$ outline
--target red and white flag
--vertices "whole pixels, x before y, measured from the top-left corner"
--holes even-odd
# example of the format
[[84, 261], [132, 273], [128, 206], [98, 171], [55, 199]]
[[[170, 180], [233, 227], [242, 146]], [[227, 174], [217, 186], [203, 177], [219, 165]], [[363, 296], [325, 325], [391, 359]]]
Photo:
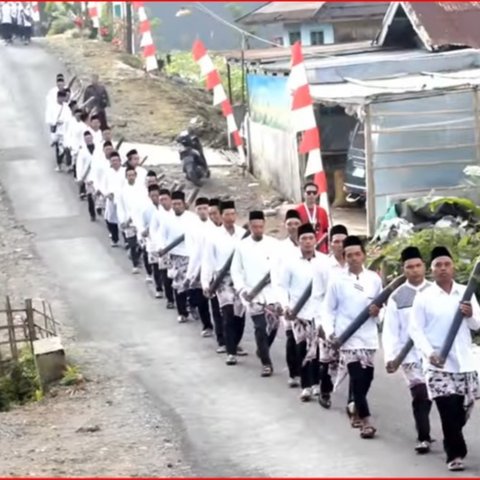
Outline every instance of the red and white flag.
[[245, 164], [245, 155], [243, 147], [243, 142], [234, 117], [232, 106], [226, 95], [219, 73], [210, 57], [204, 44], [200, 41], [196, 40], [193, 45], [192, 52], [193, 58], [200, 68], [201, 74], [206, 80], [206, 89], [213, 91], [213, 105], [216, 106], [220, 105], [223, 114], [227, 122], [227, 131], [232, 137], [240, 158], [240, 164]]
[[136, 9], [138, 17], [140, 38], [140, 45], [145, 64], [145, 68], [147, 72], [153, 71], [158, 69], [158, 64], [156, 56], [156, 50], [151, 31], [151, 25], [148, 19], [143, 2], [133, 2], [134, 8]]
[[293, 117], [292, 123], [296, 132], [302, 132], [302, 138], [299, 147], [299, 153], [308, 155], [307, 163], [305, 173], [305, 177], [314, 176], [314, 182], [318, 187], [320, 195], [320, 205], [330, 214], [326, 176], [323, 166], [321, 150], [320, 132], [316, 121], [312, 99], [308, 82], [307, 71], [305, 65], [300, 41], [298, 41], [292, 46], [291, 55], [291, 71], [288, 80], [288, 86], [292, 95], [292, 104], [291, 108]]
[[98, 2], [88, 2], [87, 9], [88, 7], [88, 15], [90, 18], [92, 22], [93, 28], [97, 28], [97, 30], [100, 26], [100, 16], [99, 11]]

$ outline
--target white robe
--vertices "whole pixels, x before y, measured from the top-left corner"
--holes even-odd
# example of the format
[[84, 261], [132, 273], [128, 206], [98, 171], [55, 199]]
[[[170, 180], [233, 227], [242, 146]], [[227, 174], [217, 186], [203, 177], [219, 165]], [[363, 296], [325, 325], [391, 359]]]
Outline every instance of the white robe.
[[96, 146], [92, 154], [89, 150], [86, 144], [80, 149], [76, 164], [76, 177], [78, 181], [82, 181], [88, 184], [95, 182], [95, 158], [98, 154], [97, 148]]
[[66, 103], [59, 104], [57, 101], [55, 104], [48, 104], [47, 107], [45, 119], [47, 124], [51, 127], [56, 127], [55, 133], [51, 133], [51, 142], [60, 141], [65, 142], [65, 137], [67, 130], [67, 126], [72, 116], [70, 109]]
[[[125, 177], [125, 167], [120, 167], [117, 171], [110, 167], [110, 168], [106, 173], [105, 178], [104, 193], [106, 197], [106, 202], [104, 216], [105, 220], [114, 224], [118, 223], [117, 210], [116, 202], [118, 201], [121, 190]], [[113, 196], [113, 198], [109, 197]]]
[[118, 219], [119, 223], [129, 226], [127, 228], [134, 227], [134, 235], [137, 235], [142, 228], [143, 222], [142, 214], [148, 197], [148, 193], [145, 187], [136, 183], [136, 181], [132, 186], [127, 182], [122, 187], [119, 196], [118, 202], [116, 202]]
[[[251, 291], [260, 281], [266, 274], [273, 271], [278, 252], [280, 242], [274, 238], [266, 235], [259, 241], [254, 241], [251, 236], [241, 240], [236, 249], [233, 259], [231, 269], [231, 277], [236, 291], [242, 296], [242, 293]], [[254, 302], [260, 304], [270, 304], [278, 302], [278, 290], [270, 282], [256, 298]]]

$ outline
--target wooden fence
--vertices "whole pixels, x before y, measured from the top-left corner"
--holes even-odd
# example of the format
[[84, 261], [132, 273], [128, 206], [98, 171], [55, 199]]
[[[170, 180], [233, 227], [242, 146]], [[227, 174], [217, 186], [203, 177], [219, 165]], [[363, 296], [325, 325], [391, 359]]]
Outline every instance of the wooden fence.
[[54, 319], [52, 310], [50, 305], [46, 300], [26, 299], [23, 306], [19, 308], [12, 307], [10, 298], [6, 296], [5, 303], [5, 308], [0, 310], [0, 362], [11, 360], [18, 360], [22, 347], [27, 346], [33, 351], [33, 342], [39, 339], [53, 336], [57, 336], [57, 332], [59, 325]]

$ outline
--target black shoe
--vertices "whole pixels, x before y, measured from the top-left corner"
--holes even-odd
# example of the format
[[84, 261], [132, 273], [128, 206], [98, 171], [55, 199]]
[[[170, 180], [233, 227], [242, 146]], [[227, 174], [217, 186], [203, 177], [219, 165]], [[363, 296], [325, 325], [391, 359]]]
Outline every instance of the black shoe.
[[320, 395], [318, 399], [318, 403], [324, 408], [326, 409], [330, 409], [331, 407], [331, 400], [330, 395], [326, 394], [322, 395]]
[[264, 365], [261, 372], [261, 377], [268, 377], [272, 376], [273, 372], [273, 366], [269, 365]]
[[96, 221], [96, 217], [90, 217], [91, 222], [95, 222]]
[[175, 304], [172, 302], [167, 302], [166, 308], [170, 310], [173, 309], [175, 309]]
[[415, 451], [419, 454], [426, 454], [430, 452], [431, 446], [431, 442], [429, 441], [421, 441], [423, 442], [418, 442], [416, 446], [415, 447]]

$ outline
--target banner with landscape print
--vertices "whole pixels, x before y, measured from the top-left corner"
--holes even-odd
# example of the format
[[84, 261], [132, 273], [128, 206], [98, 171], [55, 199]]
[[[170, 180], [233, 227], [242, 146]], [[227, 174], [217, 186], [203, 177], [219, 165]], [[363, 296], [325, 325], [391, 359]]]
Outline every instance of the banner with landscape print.
[[247, 80], [249, 103], [250, 121], [273, 128], [286, 131], [290, 130], [291, 114], [291, 97], [287, 88], [287, 77], [270, 76], [262, 75], [248, 75]]

